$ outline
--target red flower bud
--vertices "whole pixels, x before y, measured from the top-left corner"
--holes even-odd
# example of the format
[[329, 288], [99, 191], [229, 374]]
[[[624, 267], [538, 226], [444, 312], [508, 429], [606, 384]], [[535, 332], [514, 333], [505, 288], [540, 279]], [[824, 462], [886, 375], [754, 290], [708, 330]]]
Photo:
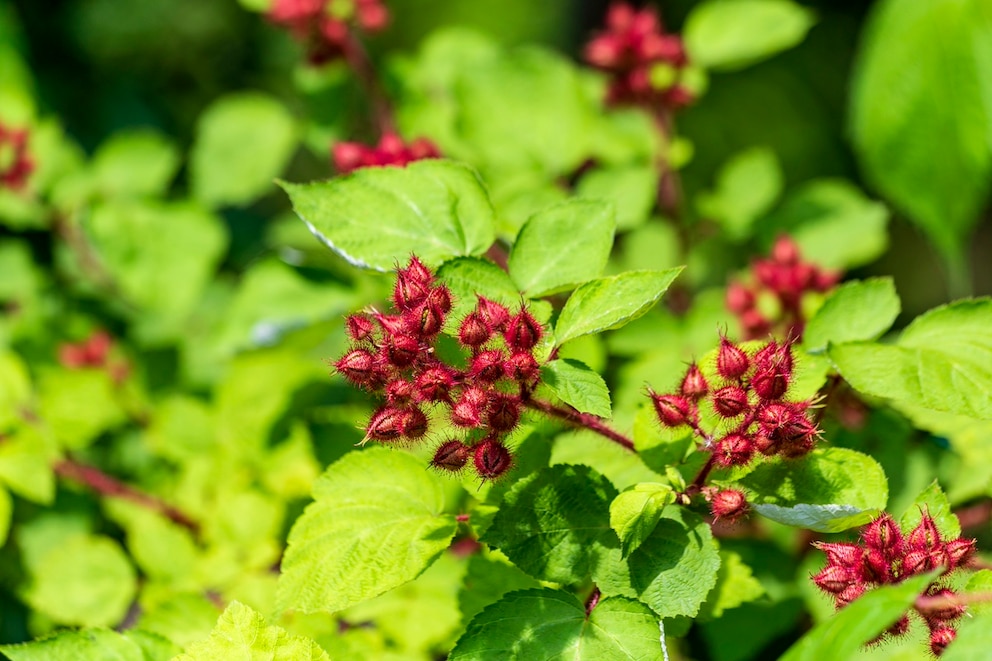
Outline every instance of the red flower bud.
[[750, 384], [754, 392], [763, 400], [768, 401], [777, 400], [784, 396], [788, 389], [789, 379], [787, 375], [781, 372], [771, 369], [757, 371], [752, 378]]
[[488, 410], [487, 419], [490, 428], [497, 432], [508, 432], [515, 428], [519, 421], [521, 405], [517, 398], [506, 394], [499, 393], [494, 395], [490, 398]]
[[824, 552], [830, 564], [852, 567], [860, 567], [863, 560], [864, 552], [862, 548], [856, 544], [846, 543], [830, 543], [818, 542], [813, 545]]
[[693, 405], [684, 397], [673, 395], [660, 395], [649, 391], [657, 416], [661, 424], [667, 427], [676, 427], [687, 423], [690, 419], [693, 409]]
[[720, 375], [727, 379], [738, 379], [746, 373], [750, 365], [749, 360], [745, 352], [740, 348], [723, 336], [717, 358], [717, 370]]
[[817, 574], [811, 578], [818, 587], [826, 592], [833, 594], [840, 594], [852, 584], [859, 580], [859, 575], [853, 568], [834, 565], [828, 565]]
[[483, 414], [488, 404], [488, 394], [479, 387], [470, 387], [465, 389], [452, 408], [451, 417], [452, 423], [458, 426], [472, 428], [481, 426]]
[[404, 335], [394, 335], [387, 343], [384, 348], [387, 362], [399, 368], [407, 367], [413, 364], [420, 354], [421, 348], [420, 342], [416, 338]]
[[407, 331], [422, 339], [429, 339], [441, 332], [446, 316], [439, 306], [431, 303], [429, 299], [413, 308], [406, 311], [403, 315]]
[[[957, 603], [949, 603], [949, 604], [934, 608], [927, 608], [923, 613], [929, 623], [934, 622], [947, 622], [958, 618], [965, 612], [966, 608], [963, 604]], [[957, 597], [956, 593], [950, 589], [937, 586], [934, 586], [927, 591], [927, 596], [933, 597], [944, 598], [951, 600]]]
[[710, 504], [712, 514], [715, 520], [726, 519], [729, 523], [734, 523], [742, 517], [747, 515], [749, 509], [744, 492], [733, 489], [726, 489], [715, 493]]
[[412, 257], [410, 264], [407, 268], [398, 270], [393, 295], [393, 301], [397, 310], [407, 311], [425, 301], [430, 291], [433, 278], [430, 272], [416, 257]]
[[362, 387], [367, 387], [374, 378], [377, 368], [375, 358], [369, 351], [362, 349], [352, 349], [334, 364], [336, 371], [356, 385]]
[[722, 416], [728, 418], [732, 418], [741, 414], [749, 405], [747, 394], [743, 388], [737, 385], [730, 385], [717, 390], [713, 395], [712, 402], [716, 411]]
[[432, 467], [448, 471], [455, 472], [460, 470], [464, 467], [472, 453], [472, 449], [459, 440], [450, 440], [441, 444], [436, 450], [430, 463]]
[[752, 438], [739, 433], [729, 433], [716, 443], [712, 454], [717, 464], [727, 467], [732, 466], [743, 466], [750, 462], [754, 453], [754, 444]]
[[909, 546], [918, 550], [929, 550], [942, 544], [939, 531], [934, 520], [929, 514], [924, 512], [919, 523], [908, 535], [906, 540]]
[[373, 314], [374, 318], [387, 336], [391, 336], [405, 334], [408, 332], [408, 320], [402, 315], [384, 315], [377, 312]]
[[776, 262], [783, 265], [791, 265], [799, 263], [800, 257], [800, 252], [798, 246], [793, 239], [788, 236], [783, 235], [778, 237], [771, 251], [771, 258]]
[[422, 401], [439, 402], [448, 400], [450, 391], [454, 384], [454, 372], [446, 367], [437, 366], [426, 369], [416, 376], [415, 383], [418, 399]]
[[473, 311], [467, 315], [460, 325], [459, 332], [459, 339], [462, 344], [468, 347], [477, 348], [484, 344], [489, 340], [492, 334], [489, 326], [478, 311]]
[[865, 545], [869, 548], [874, 548], [885, 551], [895, 557], [901, 553], [903, 542], [902, 534], [897, 523], [889, 514], [883, 513], [865, 527], [863, 534]]
[[403, 435], [404, 423], [408, 413], [405, 409], [390, 406], [386, 406], [379, 409], [373, 413], [367, 426], [366, 436], [363, 443], [369, 439], [384, 442], [396, 440]]
[[471, 364], [469, 370], [470, 377], [487, 383], [491, 383], [500, 379], [503, 375], [503, 364], [505, 356], [502, 350], [496, 349], [483, 351], [472, 358]]
[[754, 361], [755, 365], [758, 370], [768, 370], [783, 374], [786, 376], [791, 376], [794, 364], [794, 360], [790, 344], [780, 344], [773, 340], [755, 354]]
[[375, 329], [373, 322], [369, 317], [363, 314], [353, 314], [346, 317], [346, 326], [348, 335], [356, 342], [360, 342], [371, 338]]
[[504, 336], [507, 344], [512, 351], [532, 350], [542, 336], [542, 327], [531, 314], [522, 308], [519, 313], [509, 320]]
[[428, 429], [428, 420], [425, 413], [418, 407], [413, 406], [405, 410], [401, 425], [403, 435], [409, 439], [414, 440], [422, 438], [426, 433]]
[[885, 632], [895, 637], [901, 636], [908, 632], [910, 624], [909, 619], [907, 615], [903, 615], [892, 625]]
[[414, 384], [409, 381], [402, 379], [395, 379], [387, 384], [385, 390], [386, 399], [391, 404], [397, 406], [404, 406], [410, 403], [414, 395], [415, 389]]
[[445, 285], [437, 285], [430, 289], [427, 296], [427, 300], [429, 304], [437, 308], [441, 312], [442, 316], [450, 312], [452, 308], [452, 300], [450, 291]]
[[680, 391], [683, 396], [695, 400], [704, 397], [708, 392], [708, 384], [697, 364], [693, 363], [689, 367], [681, 383]]
[[474, 463], [476, 471], [483, 480], [494, 480], [507, 472], [512, 466], [512, 455], [503, 443], [493, 438], [487, 438], [474, 447]]
[[477, 296], [477, 303], [476, 310], [491, 331], [495, 332], [504, 330], [510, 318], [509, 312], [505, 306], [485, 298], [481, 296]]
[[967, 564], [976, 551], [976, 540], [970, 539], [959, 538], [948, 542], [945, 546], [949, 559], [951, 568], [963, 566]]
[[902, 574], [906, 576], [910, 576], [928, 572], [933, 566], [931, 560], [930, 553], [925, 550], [913, 550], [906, 553], [902, 562]]
[[952, 627], [946, 625], [942, 625], [931, 630], [930, 641], [930, 647], [934, 655], [940, 656], [949, 644], [950, 644], [956, 639], [956, 630]]
[[733, 282], [727, 287], [725, 302], [727, 308], [732, 312], [739, 315], [754, 308], [756, 302], [754, 293], [744, 285], [737, 282]]
[[855, 583], [850, 585], [835, 597], [835, 606], [839, 609], [845, 606], [864, 594], [866, 588], [864, 584]]
[[503, 365], [504, 374], [509, 378], [521, 384], [532, 384], [539, 376], [540, 368], [536, 360], [530, 352], [523, 351], [514, 353], [510, 357]]

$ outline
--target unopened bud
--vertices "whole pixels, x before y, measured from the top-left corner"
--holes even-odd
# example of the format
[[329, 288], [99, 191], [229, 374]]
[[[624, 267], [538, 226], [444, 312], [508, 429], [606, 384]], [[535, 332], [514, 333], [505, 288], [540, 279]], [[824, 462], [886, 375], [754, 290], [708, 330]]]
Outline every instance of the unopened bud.
[[737, 385], [730, 385], [717, 390], [713, 395], [712, 402], [716, 411], [722, 416], [728, 418], [732, 418], [741, 414], [749, 405], [747, 394], [743, 388]]
[[408, 412], [403, 409], [386, 405], [373, 413], [368, 423], [365, 440], [374, 440], [382, 442], [394, 441], [403, 435], [404, 422]]
[[370, 318], [363, 314], [354, 314], [348, 316], [346, 320], [346, 326], [349, 337], [356, 342], [360, 342], [371, 338], [375, 329], [374, 324]]
[[428, 420], [426, 414], [419, 408], [414, 406], [405, 410], [405, 414], [402, 419], [401, 427], [403, 436], [409, 439], [414, 440], [422, 438], [426, 433], [428, 429]]
[[689, 421], [692, 410], [692, 405], [685, 397], [673, 395], [659, 395], [650, 391], [651, 398], [658, 418], [662, 425], [669, 427], [676, 427], [685, 424]]
[[750, 383], [751, 387], [761, 400], [772, 401], [782, 398], [787, 392], [789, 383], [789, 379], [786, 374], [773, 369], [758, 370], [752, 378]]
[[500, 379], [503, 375], [503, 364], [505, 356], [502, 350], [496, 349], [482, 351], [472, 358], [469, 373], [470, 377], [487, 383], [491, 383]]
[[840, 594], [859, 578], [857, 572], [851, 568], [835, 565], [829, 565], [812, 577], [813, 582], [821, 589], [832, 594]]
[[476, 310], [487, 325], [494, 332], [498, 331], [502, 332], [505, 328], [510, 318], [509, 312], [505, 306], [485, 298], [481, 296], [477, 296], [477, 303]]
[[682, 381], [680, 390], [682, 395], [691, 399], [696, 400], [705, 396], [708, 391], [708, 384], [697, 364], [693, 363], [689, 367]]
[[934, 655], [940, 656], [944, 651], [956, 638], [956, 630], [952, 627], [946, 625], [942, 625], [931, 630], [930, 639], [930, 647]]
[[426, 369], [417, 375], [414, 384], [418, 395], [418, 399], [422, 401], [437, 402], [448, 401], [449, 393], [454, 384], [454, 374], [449, 368], [437, 366]]
[[520, 403], [517, 398], [510, 395], [500, 393], [492, 396], [489, 403], [487, 419], [490, 428], [497, 432], [507, 432], [515, 428], [519, 421], [520, 413]]
[[715, 520], [724, 519], [731, 523], [735, 523], [739, 519], [747, 514], [749, 509], [744, 492], [734, 489], [726, 489], [715, 493], [710, 504], [712, 514]]
[[450, 440], [443, 443], [437, 448], [431, 461], [431, 466], [437, 468], [448, 471], [455, 472], [461, 470], [466, 464], [472, 453], [472, 449], [459, 440]]
[[539, 376], [540, 368], [536, 360], [530, 352], [523, 351], [521, 352], [515, 352], [503, 365], [504, 374], [509, 378], [521, 384], [532, 384]]
[[495, 439], [487, 438], [474, 447], [474, 463], [476, 471], [483, 480], [494, 480], [507, 472], [512, 466], [512, 456], [506, 445]]
[[511, 318], [504, 335], [507, 345], [514, 351], [531, 350], [538, 342], [542, 335], [542, 327], [531, 314], [522, 308], [518, 314]]
[[750, 462], [754, 453], [754, 445], [752, 437], [734, 432], [725, 436], [716, 443], [712, 454], [717, 464], [727, 467], [732, 466], [743, 466]]
[[745, 352], [739, 347], [732, 343], [723, 335], [721, 342], [717, 358], [717, 370], [720, 375], [727, 379], [737, 380], [746, 373], [749, 367], [749, 360]]
[[467, 315], [460, 325], [459, 332], [459, 339], [462, 344], [472, 348], [476, 348], [482, 345], [489, 340], [492, 334], [489, 326], [478, 311], [473, 311]]

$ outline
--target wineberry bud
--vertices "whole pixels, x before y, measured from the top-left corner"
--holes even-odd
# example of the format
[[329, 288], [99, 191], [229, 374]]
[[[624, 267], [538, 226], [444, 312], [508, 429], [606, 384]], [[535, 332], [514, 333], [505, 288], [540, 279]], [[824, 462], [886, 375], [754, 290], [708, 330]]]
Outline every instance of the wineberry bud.
[[901, 636], [908, 632], [910, 624], [909, 619], [907, 615], [903, 615], [892, 625], [885, 632], [896, 637]]
[[413, 406], [405, 410], [401, 423], [402, 435], [409, 439], [414, 440], [422, 438], [426, 433], [428, 429], [428, 420], [426, 414], [418, 407]]
[[940, 533], [933, 518], [929, 514], [924, 512], [919, 523], [908, 535], [906, 540], [911, 548], [922, 550], [929, 550], [941, 544]]
[[738, 379], [746, 373], [749, 367], [749, 360], [745, 352], [739, 347], [732, 343], [724, 336], [722, 337], [717, 359], [717, 370], [720, 375], [727, 379]]
[[382, 442], [396, 440], [404, 434], [404, 425], [408, 412], [403, 409], [391, 406], [385, 406], [375, 411], [372, 415], [367, 426], [365, 441], [374, 440]]
[[509, 378], [521, 384], [529, 384], [534, 382], [539, 376], [540, 368], [536, 360], [530, 352], [524, 351], [513, 353], [503, 366], [504, 374]]
[[830, 564], [851, 567], [860, 566], [863, 560], [864, 552], [862, 548], [856, 544], [846, 543], [831, 543], [817, 542], [813, 545], [824, 552]]
[[542, 327], [533, 316], [522, 308], [508, 323], [504, 336], [507, 344], [513, 351], [531, 350], [538, 342], [542, 335]]
[[420, 352], [420, 343], [416, 338], [405, 335], [394, 335], [389, 340], [385, 346], [385, 357], [388, 362], [396, 367], [401, 368], [407, 367], [413, 364], [417, 358]]
[[776, 239], [771, 252], [771, 258], [776, 262], [783, 265], [791, 265], [799, 263], [800, 257], [800, 252], [798, 246], [793, 239], [786, 235], [782, 235]]
[[739, 315], [754, 308], [756, 302], [754, 293], [744, 285], [738, 282], [733, 282], [727, 287], [725, 302], [728, 309], [732, 312]]
[[410, 264], [407, 268], [398, 270], [393, 295], [393, 301], [397, 310], [407, 311], [425, 301], [431, 289], [433, 277], [430, 273], [416, 257], [412, 257]]
[[472, 358], [471, 364], [469, 370], [470, 377], [477, 379], [483, 382], [490, 383], [497, 381], [503, 376], [503, 364], [505, 356], [502, 350], [495, 349], [480, 352]]
[[747, 394], [743, 388], [737, 385], [730, 385], [717, 390], [713, 395], [712, 402], [716, 411], [722, 416], [728, 418], [732, 418], [741, 414], [749, 405]]
[[406, 328], [408, 332], [422, 339], [429, 339], [441, 332], [445, 319], [445, 314], [438, 305], [434, 304], [428, 299], [403, 313]]
[[696, 363], [692, 363], [689, 367], [682, 381], [680, 389], [682, 395], [691, 399], [696, 400], [705, 396], [708, 392], [708, 384], [704, 376]]
[[783, 397], [788, 390], [789, 380], [788, 375], [774, 369], [764, 369], [756, 372], [752, 378], [750, 384], [752, 389], [762, 400], [769, 401], [777, 400]]
[[863, 595], [866, 589], [865, 585], [860, 583], [853, 583], [836, 596], [835, 601], [836, 608], [841, 608], [852, 602], [856, 599]]
[[520, 403], [517, 398], [506, 394], [498, 393], [491, 396], [488, 409], [487, 420], [490, 428], [498, 432], [507, 432], [515, 428], [519, 421], [520, 413]]
[[422, 401], [436, 402], [447, 401], [449, 397], [449, 393], [454, 384], [454, 374], [449, 368], [437, 366], [425, 369], [417, 375], [414, 384], [416, 388], [418, 399]]
[[437, 308], [441, 312], [442, 316], [450, 312], [452, 308], [452, 300], [450, 291], [445, 285], [437, 285], [430, 289], [427, 295], [427, 302], [431, 305]]
[[464, 467], [472, 453], [472, 449], [459, 440], [454, 439], [445, 442], [438, 446], [430, 463], [432, 467], [438, 468], [447, 471], [456, 472], [460, 470]]
[[863, 536], [867, 548], [874, 548], [886, 551], [890, 554], [897, 555], [901, 553], [903, 542], [902, 534], [897, 523], [889, 514], [884, 513], [867, 525], [864, 531]]
[[464, 389], [452, 408], [450, 417], [453, 424], [463, 427], [473, 428], [481, 425], [483, 414], [488, 403], [488, 396], [485, 391], [477, 387], [470, 387]]
[[352, 349], [334, 364], [336, 371], [356, 385], [362, 387], [368, 386], [376, 371], [376, 362], [374, 357], [369, 351], [362, 349]]
[[507, 472], [512, 466], [512, 457], [510, 452], [502, 442], [492, 438], [487, 438], [475, 446], [473, 458], [476, 471], [483, 480], [494, 480]]
[[485, 298], [481, 296], [477, 296], [477, 303], [476, 310], [491, 331], [503, 331], [509, 321], [510, 317], [509, 312], [505, 306]]
[[367, 316], [363, 314], [354, 314], [348, 316], [346, 320], [346, 326], [348, 335], [356, 342], [360, 342], [371, 338], [375, 328], [371, 319]]
[[649, 391], [657, 416], [662, 425], [669, 427], [675, 427], [685, 424], [689, 421], [693, 408], [691, 404], [685, 397], [673, 395], [660, 395]]
[[489, 326], [478, 311], [473, 311], [466, 316], [462, 322], [459, 329], [459, 339], [462, 344], [472, 348], [476, 348], [482, 345], [489, 340], [492, 334]]
[[712, 514], [715, 520], [725, 519], [731, 523], [735, 523], [739, 519], [747, 514], [749, 509], [744, 492], [734, 489], [726, 489], [715, 493], [710, 504]]
[[976, 551], [976, 541], [973, 539], [958, 538], [950, 541], [946, 544], [945, 548], [948, 554], [950, 565], [952, 568], [964, 565], [969, 561]]
[[388, 402], [393, 405], [398, 406], [403, 406], [410, 403], [413, 397], [415, 390], [414, 384], [404, 379], [395, 379], [387, 384], [385, 390], [385, 395]]
[[930, 639], [930, 647], [934, 655], [940, 656], [946, 648], [949, 645], [956, 639], [956, 629], [947, 625], [942, 625], [931, 630]]
[[962, 603], [952, 603], [957, 596], [956, 592], [944, 587], [935, 586], [927, 591], [927, 596], [947, 599], [949, 603], [935, 608], [926, 608], [925, 615], [928, 623], [935, 622], [947, 622], [958, 618], [965, 612], [966, 608]]
[[811, 578], [818, 587], [826, 592], [833, 594], [840, 594], [859, 579], [858, 573], [853, 569], [849, 567], [828, 564], [824, 569]]
[[732, 432], [718, 441], [713, 451], [714, 458], [717, 464], [727, 467], [732, 466], [742, 466], [749, 463], [754, 453], [754, 446], [752, 437], [740, 433]]

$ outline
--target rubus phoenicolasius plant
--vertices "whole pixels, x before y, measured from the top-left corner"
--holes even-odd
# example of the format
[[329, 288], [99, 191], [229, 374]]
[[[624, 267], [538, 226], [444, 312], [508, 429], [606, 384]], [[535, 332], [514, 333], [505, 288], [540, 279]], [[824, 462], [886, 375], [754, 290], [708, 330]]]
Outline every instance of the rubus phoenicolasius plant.
[[[128, 15], [107, 11], [117, 0], [72, 4], [82, 68], [53, 82], [39, 16], [0, 0], [0, 528], [0, 656], [16, 661], [104, 658], [210, 661], [229, 658], [526, 660], [982, 658], [992, 646], [992, 370], [992, 307], [981, 269], [966, 269], [963, 249], [988, 202], [988, 100], [981, 93], [984, 4], [877, 0], [859, 48], [843, 8], [816, 14], [792, 0], [699, 0], [679, 13], [660, 2], [611, 2], [567, 52], [522, 41], [581, 16], [575, 6], [514, 0], [414, 4], [379, 0], [242, 0], [236, 3], [140, 3]], [[89, 116], [57, 117], [62, 85], [84, 84]], [[176, 128], [175, 136], [140, 125], [104, 134], [107, 127], [138, 120]], [[931, 243], [947, 273], [928, 270], [921, 236]], [[225, 81], [244, 79], [254, 88], [205, 97]], [[842, 86], [836, 63], [854, 58], [851, 85]], [[226, 68], [236, 61], [258, 67], [241, 79]], [[117, 81], [114, 66], [135, 67], [142, 75]], [[181, 84], [194, 61], [197, 85]]]

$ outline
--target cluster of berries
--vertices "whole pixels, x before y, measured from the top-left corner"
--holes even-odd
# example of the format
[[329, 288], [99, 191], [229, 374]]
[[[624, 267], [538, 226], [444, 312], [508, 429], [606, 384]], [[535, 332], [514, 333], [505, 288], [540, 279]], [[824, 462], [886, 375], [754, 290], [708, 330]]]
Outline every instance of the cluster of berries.
[[463, 469], [471, 457], [476, 472], [483, 480], [492, 480], [508, 472], [514, 460], [504, 440], [517, 427], [523, 407], [539, 380], [539, 365], [533, 353], [542, 335], [542, 327], [525, 308], [513, 315], [505, 306], [482, 297], [458, 326], [457, 340], [470, 353], [464, 370], [447, 364], [436, 355], [435, 346], [452, 306], [450, 290], [434, 281], [433, 273], [414, 256], [406, 267], [398, 270], [393, 296], [396, 314], [367, 313], [351, 315], [347, 320], [347, 328], [354, 345], [335, 364], [336, 370], [355, 385], [385, 396], [386, 403], [373, 413], [367, 425], [365, 441], [414, 442], [425, 438], [429, 428], [429, 413], [445, 412], [452, 425], [467, 431], [464, 439], [449, 439], [438, 446], [431, 463], [435, 468], [455, 472]]
[[0, 185], [13, 190], [21, 189], [34, 169], [34, 163], [27, 151], [29, 135], [27, 129], [12, 129], [0, 124]]
[[[900, 583], [907, 578], [943, 567], [946, 574], [968, 563], [976, 550], [976, 540], [960, 538], [943, 541], [932, 516], [924, 512], [918, 525], [905, 536], [895, 520], [889, 514], [883, 514], [864, 528], [861, 544], [845, 543], [819, 543], [815, 545], [827, 555], [828, 565], [811, 578], [819, 588], [833, 596], [836, 608], [841, 608], [859, 597], [869, 589], [883, 585]], [[939, 607], [920, 608], [919, 603], [913, 607], [930, 629], [930, 646], [935, 655], [939, 655], [957, 635], [952, 623], [964, 613], [965, 606], [953, 603], [954, 592], [936, 582], [929, 586], [924, 596], [943, 598], [950, 602]], [[900, 636], [908, 631], [910, 624], [908, 613], [904, 615], [882, 635]]]
[[387, 132], [382, 135], [377, 145], [369, 146], [355, 142], [339, 142], [332, 147], [332, 157], [335, 168], [341, 175], [359, 168], [395, 165], [403, 166], [418, 160], [441, 157], [440, 151], [434, 143], [425, 138], [418, 138], [406, 144], [398, 134]]
[[59, 363], [69, 369], [84, 369], [88, 368], [107, 369], [114, 380], [119, 383], [127, 377], [129, 369], [125, 362], [112, 362], [110, 358], [114, 343], [112, 337], [104, 330], [97, 330], [91, 334], [89, 338], [77, 343], [62, 343], [58, 348]]
[[306, 46], [308, 59], [311, 64], [319, 65], [343, 56], [346, 48], [350, 30], [356, 27], [368, 33], [381, 31], [389, 21], [389, 12], [380, 0], [275, 0], [267, 16], [274, 23], [287, 28], [294, 36]]
[[[826, 292], [837, 284], [841, 276], [839, 272], [822, 269], [811, 263], [803, 261], [797, 244], [790, 237], [782, 236], [775, 243], [769, 258], [755, 260], [752, 265], [753, 283], [749, 285], [739, 282], [732, 282], [727, 289], [726, 304], [729, 310], [738, 316], [745, 339], [755, 339], [776, 331], [782, 332], [782, 336], [797, 339], [802, 336], [805, 323], [805, 318], [802, 308], [803, 297], [808, 292]], [[777, 310], [770, 313], [761, 311], [761, 302], [767, 302]]]
[[637, 10], [625, 2], [615, 2], [609, 7], [606, 18], [606, 29], [594, 36], [585, 48], [585, 61], [611, 75], [607, 98], [609, 103], [682, 108], [694, 100], [692, 93], [678, 81], [688, 62], [682, 39], [677, 34], [666, 34], [656, 11], [652, 8]]
[[[809, 417], [810, 401], [785, 401], [794, 370], [791, 344], [769, 341], [752, 356], [742, 347], [722, 336], [715, 367], [717, 382], [710, 384], [697, 364], [690, 364], [677, 394], [659, 394], [649, 391], [659, 422], [668, 428], [688, 425], [702, 442], [702, 449], [712, 451], [715, 463], [725, 467], [747, 465], [757, 452], [767, 456], [779, 454], [791, 458], [802, 456], [812, 450], [821, 431]], [[718, 438], [706, 433], [700, 425], [700, 406], [705, 403], [711, 407], [720, 421]]]

